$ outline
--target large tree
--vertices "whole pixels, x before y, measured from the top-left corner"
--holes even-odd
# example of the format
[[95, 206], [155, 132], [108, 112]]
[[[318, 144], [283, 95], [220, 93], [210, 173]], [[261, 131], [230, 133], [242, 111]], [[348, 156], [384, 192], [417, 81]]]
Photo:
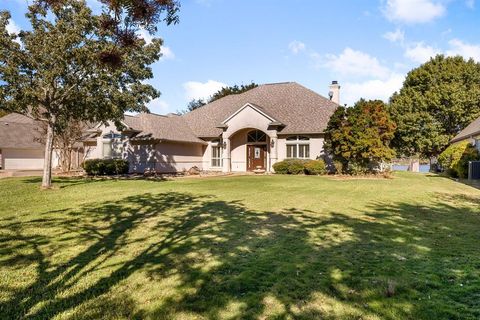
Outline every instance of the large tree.
[[0, 109], [29, 115], [45, 123], [46, 128], [45, 147], [45, 160], [42, 184], [44, 188], [51, 188], [52, 152], [55, 135], [61, 134], [71, 121], [84, 122], [102, 122], [113, 121], [119, 126], [125, 111], [143, 112], [148, 111], [144, 104], [159, 96], [159, 92], [143, 81], [153, 77], [152, 69], [148, 66], [160, 58], [161, 40], [155, 39], [148, 46], [143, 39], [135, 39], [133, 45], [126, 47], [119, 46], [114, 32], [101, 28], [101, 17], [94, 16], [83, 0], [63, 0], [61, 5], [46, 7], [31, 5], [27, 14], [32, 30], [20, 32], [18, 36], [8, 33], [6, 29], [10, 16], [8, 12], [2, 12], [0, 16]]
[[[178, 23], [179, 19], [178, 13], [180, 8], [180, 2], [176, 0], [98, 0], [102, 3], [101, 27], [106, 30], [110, 31], [116, 38], [120, 46], [129, 46], [133, 44], [135, 39], [138, 38], [137, 31], [141, 28], [153, 33], [157, 32], [157, 27], [160, 22], [164, 22], [168, 25]], [[54, 9], [66, 5], [69, 0], [33, 0], [33, 4], [44, 9], [52, 8]]]
[[376, 100], [366, 101], [362, 99], [353, 106], [349, 108], [339, 106], [330, 119], [326, 129], [325, 148], [328, 154], [332, 155], [335, 160], [340, 161], [345, 169], [352, 165], [359, 166], [366, 170], [370, 169], [372, 164], [376, 164], [389, 160], [395, 155], [394, 151], [390, 148], [390, 143], [395, 131], [395, 124], [390, 118], [385, 105], [382, 101]]
[[407, 156], [418, 155], [426, 157], [438, 156], [448, 145], [450, 140], [461, 130], [476, 118], [480, 116], [480, 64], [471, 59], [466, 61], [461, 57], [447, 57], [439, 55], [423, 65], [409, 72], [401, 90], [391, 97], [389, 109], [392, 118], [398, 125], [393, 144], [399, 154]]

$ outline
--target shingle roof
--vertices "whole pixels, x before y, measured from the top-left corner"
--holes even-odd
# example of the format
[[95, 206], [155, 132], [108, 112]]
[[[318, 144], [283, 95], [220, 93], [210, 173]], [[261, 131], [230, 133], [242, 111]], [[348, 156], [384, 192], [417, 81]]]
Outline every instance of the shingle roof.
[[253, 104], [261, 108], [268, 114], [285, 125], [282, 134], [305, 133], [321, 133], [325, 130], [330, 117], [338, 106], [337, 104], [295, 82], [289, 82], [287, 83], [265, 84], [257, 87], [241, 94], [227, 96], [206, 105], [182, 116], [188, 125], [198, 137], [214, 137], [218, 136], [222, 133], [222, 129], [216, 128], [219, 124], [236, 111], [247, 103]]
[[471, 136], [480, 135], [480, 117], [479, 117], [469, 125], [450, 141], [452, 143], [464, 140], [470, 138]]
[[31, 118], [19, 114], [13, 113], [0, 118], [0, 148], [36, 149], [43, 148], [43, 144], [38, 141], [41, 135], [41, 128], [38, 122], [37, 122]]
[[166, 116], [143, 113], [136, 116], [125, 116], [124, 123], [132, 129], [142, 131], [137, 138], [146, 137], [150, 137], [163, 140], [180, 142], [199, 143], [205, 144], [205, 142], [197, 137], [192, 131], [182, 117], [176, 115]]

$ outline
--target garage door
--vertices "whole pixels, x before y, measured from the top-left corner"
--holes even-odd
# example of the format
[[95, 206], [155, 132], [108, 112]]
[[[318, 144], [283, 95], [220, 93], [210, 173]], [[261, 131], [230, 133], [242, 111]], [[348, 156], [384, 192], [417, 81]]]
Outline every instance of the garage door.
[[4, 161], [5, 168], [3, 169], [10, 170], [39, 170], [43, 169], [44, 158], [43, 154], [44, 154], [43, 150], [29, 149], [28, 150], [22, 149], [2, 149], [2, 157]]

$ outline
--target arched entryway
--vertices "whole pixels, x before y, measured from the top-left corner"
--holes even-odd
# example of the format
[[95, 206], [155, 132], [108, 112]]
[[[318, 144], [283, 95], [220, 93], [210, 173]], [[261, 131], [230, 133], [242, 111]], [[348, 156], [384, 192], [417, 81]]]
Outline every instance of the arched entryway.
[[255, 171], [269, 171], [270, 155], [270, 144], [271, 140], [267, 133], [261, 130], [253, 128], [246, 128], [238, 131], [229, 137], [230, 144], [231, 166], [231, 170], [236, 172]]

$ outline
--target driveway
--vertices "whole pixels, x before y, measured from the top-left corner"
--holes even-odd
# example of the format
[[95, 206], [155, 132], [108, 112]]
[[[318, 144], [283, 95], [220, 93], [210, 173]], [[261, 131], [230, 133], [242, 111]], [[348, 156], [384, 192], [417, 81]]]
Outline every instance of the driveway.
[[38, 176], [42, 176], [43, 172], [42, 170], [0, 170], [0, 180], [1, 178], [14, 177], [19, 177]]

